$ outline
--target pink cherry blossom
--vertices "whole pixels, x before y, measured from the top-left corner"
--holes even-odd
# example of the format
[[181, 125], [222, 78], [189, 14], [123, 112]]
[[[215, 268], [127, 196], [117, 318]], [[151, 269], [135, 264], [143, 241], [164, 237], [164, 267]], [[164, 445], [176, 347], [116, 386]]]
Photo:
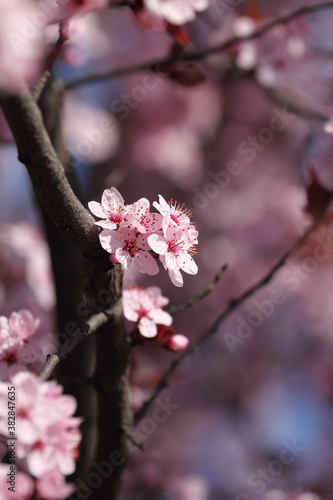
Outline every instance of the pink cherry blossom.
[[26, 446], [24, 451], [21, 455], [26, 455], [25, 461], [29, 472], [36, 477], [41, 477], [45, 474], [53, 470], [58, 470], [61, 474], [66, 475], [74, 473], [75, 469], [76, 449], [81, 440], [81, 435], [80, 431], [66, 429], [63, 421], [59, 420], [55, 424], [49, 425], [44, 429], [42, 429], [39, 436], [32, 446]]
[[180, 351], [186, 348], [189, 342], [189, 339], [185, 336], [181, 334], [176, 334], [171, 337], [168, 346], [171, 351], [176, 352]]
[[165, 305], [170, 301], [166, 297], [162, 296], [160, 288], [156, 287], [148, 287], [147, 289], [135, 287], [126, 289], [123, 293], [123, 305], [125, 318], [131, 321], [136, 322], [141, 335], [147, 338], [153, 338], [158, 334], [157, 324], [162, 324], [168, 326], [172, 325], [172, 316], [161, 309]]
[[65, 478], [62, 474], [55, 470], [53, 471], [49, 472], [36, 481], [36, 486], [37, 492], [39, 497], [48, 500], [57, 500], [66, 498], [76, 490], [74, 484], [69, 484], [65, 482]]
[[181, 25], [194, 20], [197, 12], [205, 11], [209, 5], [209, 0], [144, 0], [146, 8], [158, 17], [164, 19], [168, 22], [175, 25]]
[[164, 217], [169, 217], [166, 220], [170, 219], [176, 225], [186, 225], [190, 224], [191, 220], [190, 219], [192, 215], [191, 211], [180, 204], [172, 200], [168, 202], [159, 194], [159, 203], [154, 201], [153, 205], [162, 215]]
[[17, 312], [13, 312], [8, 319], [4, 316], [0, 316], [0, 380], [9, 380], [18, 371], [35, 368], [33, 365], [37, 360], [41, 364], [43, 357], [42, 348], [34, 341], [33, 337], [39, 324], [39, 320], [34, 318], [30, 311], [24, 310]]
[[129, 269], [133, 260], [139, 272], [146, 273], [150, 275], [156, 275], [159, 271], [158, 266], [153, 256], [149, 252], [149, 246], [144, 235], [136, 233], [135, 229], [122, 228], [117, 231], [107, 230], [101, 232], [99, 236], [102, 247], [108, 252], [115, 255], [118, 262], [122, 264], [125, 269]]
[[95, 224], [109, 230], [114, 230], [120, 227], [128, 226], [133, 221], [133, 216], [128, 214], [131, 210], [131, 205], [125, 205], [123, 198], [116, 188], [112, 187], [112, 188], [104, 190], [102, 197], [101, 204], [94, 201], [89, 202], [88, 206], [91, 212], [96, 216], [103, 219], [95, 223]]
[[168, 272], [170, 278], [173, 284], [178, 287], [183, 286], [183, 280], [180, 269], [189, 274], [195, 275], [199, 270], [191, 255], [195, 253], [195, 246], [197, 242], [198, 231], [193, 226], [183, 227], [176, 227], [170, 223], [163, 229], [163, 236], [153, 234], [148, 237], [148, 243], [153, 251], [159, 254], [159, 258], [165, 268]]
[[162, 223], [162, 216], [158, 214], [150, 213], [150, 202], [145, 198], [140, 198], [137, 202], [133, 203], [132, 210], [133, 219], [132, 224], [140, 233], [150, 233], [155, 232], [161, 229]]
[[40, 323], [39, 319], [34, 318], [30, 311], [26, 310], [22, 310], [18, 312], [12, 312], [8, 320], [9, 325], [10, 329], [18, 335], [20, 339], [25, 340], [32, 336], [36, 331]]
[[[27, 372], [20, 372], [13, 376], [11, 383], [15, 387], [16, 397], [15, 401], [17, 450], [18, 465], [34, 477], [41, 478], [49, 472], [56, 471], [60, 474], [65, 475], [73, 473], [75, 469], [75, 462], [77, 455], [77, 448], [80, 442], [81, 434], [78, 428], [82, 420], [72, 416], [76, 409], [76, 403], [73, 397], [62, 394], [62, 387], [54, 382], [41, 382], [34, 374]], [[0, 382], [0, 433], [7, 436], [7, 409], [8, 383]]]
[[[69, 94], [64, 103], [63, 116], [63, 128], [64, 134], [68, 139], [68, 149], [73, 156], [80, 161], [91, 164], [102, 163], [106, 161], [115, 154], [120, 141], [120, 128], [115, 116], [105, 110], [100, 109], [96, 104], [88, 103], [83, 99], [75, 95]], [[87, 17], [71, 20], [70, 25], [74, 32], [78, 25], [85, 24], [81, 34], [81, 41], [84, 45], [80, 47], [76, 43], [76, 37], [70, 33], [70, 43], [64, 45], [64, 51], [63, 56], [67, 63], [74, 65], [82, 64], [85, 62], [79, 60], [84, 58], [89, 59], [89, 54], [87, 46], [88, 42], [87, 37], [94, 38], [94, 43], [100, 48], [106, 42], [98, 37], [96, 26], [96, 19], [94, 24], [91, 17]], [[107, 128], [99, 129], [102, 123], [107, 124]], [[97, 141], [98, 147], [95, 146]]]
[[45, 48], [43, 45], [43, 27], [34, 23], [35, 16], [39, 13], [38, 3], [32, 0], [12, 0], [9, 2], [5, 0], [0, 0], [0, 88], [4, 89], [11, 92], [19, 91], [23, 84], [31, 85], [37, 81], [43, 62]]
[[148, 347], [158, 348], [162, 348], [174, 352], [178, 352], [186, 348], [189, 342], [188, 338], [181, 334], [176, 334], [175, 329], [171, 326], [166, 326], [158, 323], [158, 333], [154, 339], [150, 339], [149, 343], [147, 342], [144, 344]]
[[[42, 316], [41, 320], [48, 330], [51, 326], [50, 313], [54, 309], [55, 300], [54, 287], [48, 246], [40, 230], [26, 223], [17, 223], [1, 226], [0, 235], [0, 286], [4, 292], [3, 297], [0, 301], [0, 307], [3, 313], [21, 309], [29, 309]], [[4, 214], [4, 208], [10, 201], [1, 199], [0, 208], [2, 216]], [[9, 182], [10, 174], [2, 180]], [[45, 341], [40, 338], [41, 344]]]
[[16, 471], [15, 476], [15, 492], [9, 491], [8, 488], [9, 484], [7, 483], [8, 477], [7, 475], [10, 471], [10, 464], [0, 464], [0, 500], [27, 500], [31, 499], [33, 494], [34, 488], [34, 483], [32, 478], [23, 472], [19, 471]]

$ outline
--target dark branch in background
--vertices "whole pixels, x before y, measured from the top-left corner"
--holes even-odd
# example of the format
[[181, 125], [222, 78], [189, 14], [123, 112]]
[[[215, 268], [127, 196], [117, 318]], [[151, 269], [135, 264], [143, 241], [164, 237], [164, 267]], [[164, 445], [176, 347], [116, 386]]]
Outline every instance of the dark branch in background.
[[60, 55], [63, 47], [68, 38], [64, 33], [64, 29], [67, 28], [66, 23], [64, 24], [61, 23], [59, 26], [59, 35], [58, 39], [56, 43], [52, 49], [46, 60], [45, 70], [33, 93], [36, 101], [38, 101], [47, 83], [52, 76], [51, 74], [55, 63]]
[[130, 66], [93, 74], [85, 76], [69, 82], [65, 84], [65, 89], [71, 89], [91, 83], [99, 82], [121, 76], [135, 72], [147, 70], [158, 72], [161, 66], [175, 63], [179, 61], [183, 61], [187, 62], [201, 60], [210, 55], [215, 53], [224, 51], [235, 45], [258, 37], [278, 25], [287, 23], [298, 17], [320, 10], [333, 7], [333, 1], [327, 1], [313, 5], [305, 6], [295, 10], [293, 12], [270, 21], [253, 31], [253, 33], [244, 37], [233, 37], [219, 45], [195, 52], [191, 52], [180, 55], [163, 58], [148, 62], [137, 64]]
[[294, 97], [276, 88], [266, 86], [255, 78], [256, 72], [256, 68], [246, 71], [239, 68], [233, 63], [230, 63], [230, 71], [238, 78], [250, 78], [270, 100], [282, 108], [293, 114], [299, 116], [308, 120], [317, 121], [322, 123], [330, 120], [330, 117], [320, 112], [314, 107], [310, 107], [303, 98], [303, 102], [298, 101], [298, 97]]
[[227, 270], [228, 266], [226, 263], [221, 269], [212, 282], [209, 286], [197, 294], [192, 298], [183, 304], [170, 308], [169, 313], [173, 316], [189, 308], [194, 306], [197, 302], [202, 300], [208, 296], [216, 287], [218, 283]]
[[171, 365], [153, 391], [150, 397], [141, 407], [135, 415], [135, 425], [146, 415], [149, 408], [159, 395], [168, 385], [170, 379], [175, 372], [190, 356], [196, 352], [198, 348], [215, 334], [222, 323], [235, 309], [260, 289], [270, 282], [280, 268], [283, 267], [289, 257], [304, 244], [312, 233], [316, 230], [323, 220], [326, 214], [328, 208], [333, 198], [333, 192], [327, 199], [322, 209], [312, 225], [308, 229], [302, 237], [284, 254], [267, 274], [253, 286], [243, 293], [239, 298], [231, 300], [227, 308], [203, 334], [202, 334], [186, 349], [182, 353]]
[[53, 68], [55, 63], [60, 55], [60, 54], [65, 43], [68, 39], [68, 37], [65, 32], [68, 28], [68, 23], [60, 23], [59, 28], [59, 36], [57, 41], [47, 58], [46, 65], [46, 70], [50, 72], [51, 72]]
[[26, 90], [19, 96], [9, 96], [0, 98], [0, 103], [12, 132], [18, 149], [19, 160], [24, 163], [33, 182], [39, 200], [57, 227], [61, 229], [72, 242], [76, 246], [85, 254], [94, 257], [100, 257], [103, 252], [98, 239], [99, 230], [92, 217], [75, 196], [67, 180], [64, 169], [55, 152], [44, 126], [40, 110], [30, 92]]
[[113, 304], [111, 310], [98, 313], [87, 320], [87, 321], [82, 327], [77, 329], [73, 333], [59, 350], [57, 353], [47, 355], [47, 360], [42, 369], [38, 377], [43, 381], [46, 381], [51, 375], [56, 365], [61, 361], [69, 357], [77, 345], [90, 335], [96, 332], [100, 327], [109, 323], [111, 328], [113, 319], [118, 316], [115, 313], [115, 304]]
[[329, 116], [323, 114], [315, 110], [308, 107], [304, 104], [298, 102], [294, 100], [289, 97], [284, 95], [275, 89], [271, 88], [267, 88], [261, 85], [260, 87], [272, 101], [281, 107], [286, 109], [290, 112], [297, 115], [309, 120], [312, 120], [321, 122], [325, 122], [329, 120]]

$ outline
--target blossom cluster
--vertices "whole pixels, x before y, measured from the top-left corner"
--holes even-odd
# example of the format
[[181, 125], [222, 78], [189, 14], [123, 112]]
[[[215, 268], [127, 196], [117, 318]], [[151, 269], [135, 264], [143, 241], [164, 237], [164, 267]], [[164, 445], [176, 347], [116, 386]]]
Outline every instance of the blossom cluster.
[[145, 345], [153, 347], [162, 347], [175, 352], [184, 349], [188, 343], [188, 338], [180, 334], [176, 334], [173, 328], [171, 327], [173, 319], [168, 312], [161, 310], [170, 300], [162, 295], [160, 288], [156, 287], [140, 288], [142, 287], [129, 287], [123, 291], [123, 307], [125, 319], [136, 323], [137, 328], [134, 332], [134, 340], [139, 343], [145, 342]]
[[[11, 313], [9, 318], [0, 315], [0, 457], [4, 456], [8, 450], [5, 444], [8, 437], [8, 387], [12, 386], [14, 392], [15, 432], [15, 463], [17, 467], [15, 494], [8, 490], [8, 464], [0, 466], [0, 497], [5, 499], [18, 498], [23, 500], [32, 498], [35, 488], [39, 499], [56, 500], [65, 498], [75, 489], [66, 483], [65, 476], [74, 472], [77, 450], [82, 435], [78, 429], [82, 419], [73, 417], [76, 410], [75, 398], [62, 394], [62, 387], [54, 382], [41, 382], [33, 372], [40, 369], [43, 358], [42, 350], [35, 340], [37, 330], [40, 323], [27, 309]], [[8, 492], [8, 496], [1, 496], [4, 491]]]
[[[65, 482], [65, 476], [73, 473], [75, 469], [75, 462], [82, 434], [78, 428], [83, 419], [73, 416], [76, 410], [76, 401], [74, 397], [62, 394], [64, 388], [54, 381], [42, 382], [32, 373], [21, 371], [12, 377], [11, 383], [15, 389], [15, 394], [16, 464], [20, 470], [19, 487], [23, 498], [31, 498], [32, 491], [35, 486], [39, 498], [48, 500], [65, 498], [74, 491], [74, 486]], [[8, 428], [8, 383], [0, 381], [0, 432], [2, 436], [7, 436]], [[8, 473], [8, 466], [0, 468], [0, 485], [2, 484], [4, 472]]]
[[159, 259], [174, 285], [178, 287], [184, 286], [181, 271], [193, 275], [197, 274], [198, 268], [192, 257], [196, 252], [196, 245], [198, 241], [198, 232], [191, 220], [191, 212], [183, 206], [172, 200], [169, 203], [159, 194], [159, 202], [152, 203], [159, 213], [150, 213], [150, 203], [146, 198], [142, 198], [130, 205], [125, 204], [124, 199], [115, 187], [103, 191], [101, 203], [93, 201], [89, 202], [88, 207], [93, 214], [100, 219], [96, 224], [104, 228], [99, 237], [102, 247], [111, 254], [111, 262], [122, 264], [125, 269], [129, 269], [133, 261], [139, 272], [155, 275], [160, 271], [155, 259]]
[[0, 381], [10, 380], [15, 373], [29, 369], [34, 369], [37, 361], [41, 362], [43, 353], [40, 347], [34, 341], [34, 336], [39, 324], [39, 320], [34, 318], [30, 311], [26, 310], [22, 310], [17, 312], [12, 312], [8, 318], [4, 316], [0, 316]]

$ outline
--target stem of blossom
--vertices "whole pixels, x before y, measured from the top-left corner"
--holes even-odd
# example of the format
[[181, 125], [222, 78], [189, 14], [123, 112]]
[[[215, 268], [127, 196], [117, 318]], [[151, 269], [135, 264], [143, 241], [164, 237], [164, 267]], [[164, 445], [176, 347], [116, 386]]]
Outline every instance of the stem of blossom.
[[67, 27], [66, 23], [59, 25], [59, 36], [57, 41], [47, 58], [45, 70], [36, 87], [33, 93], [36, 102], [38, 101], [45, 87], [45, 86], [51, 75], [52, 70], [56, 61], [61, 53], [63, 46], [68, 39], [68, 36], [65, 35], [65, 27]]
[[59, 36], [57, 41], [49, 55], [48, 55], [46, 63], [46, 68], [50, 73], [52, 70], [54, 65], [62, 50], [63, 46], [68, 39], [68, 34], [67, 36], [66, 31], [68, 31], [68, 23], [60, 23], [59, 28]]
[[306, 119], [318, 121], [323, 122], [329, 121], [329, 116], [323, 114], [313, 109], [311, 109], [302, 104], [295, 101], [289, 97], [282, 95], [278, 90], [271, 88], [267, 88], [260, 85], [260, 87], [272, 101], [289, 112], [302, 117]]
[[204, 59], [211, 54], [224, 51], [235, 45], [242, 43], [242, 42], [256, 38], [278, 25], [285, 24], [296, 18], [316, 11], [333, 7], [333, 1], [326, 1], [314, 5], [310, 5], [299, 8], [286, 15], [274, 19], [262, 25], [247, 36], [241, 37], [233, 37], [219, 45], [211, 47], [195, 52], [188, 52], [178, 55], [143, 63], [98, 73], [91, 74], [66, 83], [64, 89], [71, 89], [91, 83], [94, 83], [126, 75], [135, 72], [148, 70], [158, 72], [160, 66], [172, 64], [181, 61], [187, 62]]
[[243, 293], [240, 297], [231, 300], [226, 310], [220, 314], [213, 324], [182, 352], [178, 358], [172, 362], [170, 366], [154, 389], [150, 397], [139, 409], [135, 415], [135, 424], [137, 424], [146, 414], [152, 404], [163, 390], [168, 386], [171, 377], [182, 364], [192, 355], [198, 350], [198, 348], [219, 331], [219, 327], [229, 316], [234, 310], [260, 289], [270, 282], [280, 268], [284, 266], [288, 258], [293, 254], [307, 241], [309, 237], [318, 227], [323, 221], [330, 205], [333, 199], [333, 192], [331, 192], [322, 209], [312, 224], [300, 239], [296, 241], [292, 247], [284, 254], [267, 274], [253, 286]]

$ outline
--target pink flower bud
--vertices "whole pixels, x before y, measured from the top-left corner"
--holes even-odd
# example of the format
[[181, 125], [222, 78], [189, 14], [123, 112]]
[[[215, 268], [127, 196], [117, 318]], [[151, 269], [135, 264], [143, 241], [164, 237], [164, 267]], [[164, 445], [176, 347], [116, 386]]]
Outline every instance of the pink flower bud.
[[168, 347], [171, 351], [176, 352], [180, 351], [186, 348], [189, 342], [189, 339], [185, 336], [180, 334], [176, 334], [171, 337], [169, 342]]

